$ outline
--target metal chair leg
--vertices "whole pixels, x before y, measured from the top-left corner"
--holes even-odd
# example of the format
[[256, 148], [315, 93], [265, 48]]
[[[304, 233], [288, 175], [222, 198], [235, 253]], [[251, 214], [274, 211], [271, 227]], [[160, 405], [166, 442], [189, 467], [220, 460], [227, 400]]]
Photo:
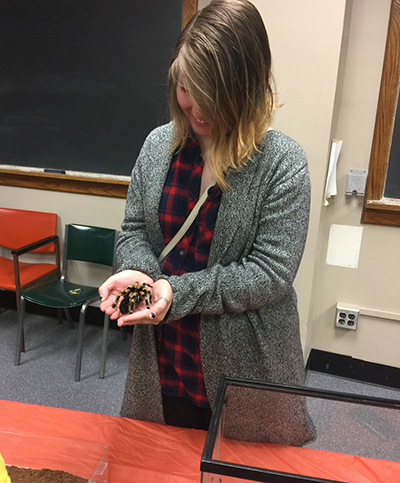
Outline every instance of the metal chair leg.
[[18, 316], [18, 324], [17, 335], [16, 346], [15, 359], [14, 364], [19, 366], [20, 362], [20, 357], [21, 353], [24, 348], [24, 337], [23, 322], [23, 318], [25, 310], [25, 305], [26, 301], [23, 296], [21, 296], [19, 305]]
[[75, 376], [75, 381], [80, 381], [81, 373], [82, 356], [83, 348], [83, 339], [85, 322], [86, 312], [89, 303], [85, 302], [82, 306], [80, 312], [79, 320], [78, 335], [78, 344], [76, 357]]
[[78, 335], [78, 344], [76, 358], [75, 377], [75, 381], [79, 381], [81, 374], [81, 369], [83, 346], [83, 339], [84, 329], [86, 314], [87, 309], [90, 304], [100, 299], [98, 295], [97, 295], [90, 299], [85, 302], [81, 307], [79, 320]]
[[101, 357], [100, 372], [99, 377], [102, 378], [106, 377], [105, 376], [105, 370], [107, 354], [108, 343], [108, 339], [110, 320], [109, 316], [105, 313], [104, 320], [103, 332], [102, 343]]
[[124, 341], [128, 340], [127, 339], [127, 335], [126, 332], [125, 327], [121, 326], [123, 327], [120, 327], [121, 334]]
[[74, 327], [74, 323], [71, 316], [69, 309], [65, 308], [64, 307], [64, 312], [70, 328], [73, 329]]
[[[19, 282], [18, 285], [16, 289], [16, 300], [17, 316], [19, 320], [19, 318], [22, 293], [19, 286]], [[22, 330], [22, 340], [21, 351], [24, 352], [25, 352], [25, 344], [24, 333]]]

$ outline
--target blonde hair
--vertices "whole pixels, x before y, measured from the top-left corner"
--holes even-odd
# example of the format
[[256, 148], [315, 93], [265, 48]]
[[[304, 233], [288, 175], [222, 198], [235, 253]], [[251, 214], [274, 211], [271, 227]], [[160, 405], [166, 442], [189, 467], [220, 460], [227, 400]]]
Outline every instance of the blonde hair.
[[253, 4], [246, 0], [212, 0], [210, 4], [196, 14], [182, 32], [178, 39], [169, 69], [168, 84], [170, 112], [175, 124], [175, 138], [173, 149], [184, 146], [189, 138], [196, 137], [177, 100], [176, 90], [179, 77], [184, 82], [184, 86], [188, 93], [198, 105], [212, 129], [212, 138], [210, 150], [208, 154], [218, 184], [223, 188], [227, 187], [225, 176], [229, 169], [239, 169], [246, 164], [271, 124], [274, 107], [274, 99], [271, 83], [271, 57], [267, 33], [260, 14]]

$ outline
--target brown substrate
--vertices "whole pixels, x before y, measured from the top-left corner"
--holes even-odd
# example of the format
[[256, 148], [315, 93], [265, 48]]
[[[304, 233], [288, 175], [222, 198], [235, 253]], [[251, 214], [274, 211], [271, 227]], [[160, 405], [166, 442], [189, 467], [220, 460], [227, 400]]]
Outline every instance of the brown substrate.
[[87, 483], [88, 480], [71, 474], [66, 472], [47, 469], [41, 469], [39, 470], [27, 468], [22, 468], [14, 466], [7, 466], [7, 471], [12, 482], [13, 483]]

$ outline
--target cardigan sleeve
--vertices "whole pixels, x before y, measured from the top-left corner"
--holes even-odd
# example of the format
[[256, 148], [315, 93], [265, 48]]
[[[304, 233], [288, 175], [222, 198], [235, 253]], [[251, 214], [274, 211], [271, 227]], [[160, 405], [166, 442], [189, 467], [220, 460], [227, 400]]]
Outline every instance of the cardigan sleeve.
[[303, 150], [297, 146], [280, 155], [274, 167], [274, 173], [265, 181], [258, 182], [260, 199], [256, 233], [250, 250], [243, 256], [226, 264], [217, 263], [199, 272], [167, 277], [173, 289], [173, 302], [165, 322], [180, 318], [191, 313], [213, 314], [236, 313], [258, 309], [275, 303], [288, 295], [291, 291], [304, 249], [308, 229], [310, 198], [310, 182], [306, 157]]
[[125, 217], [122, 223], [122, 231], [117, 243], [116, 255], [117, 261], [117, 271], [119, 272], [127, 269], [140, 271], [147, 274], [154, 280], [160, 277], [161, 273], [160, 266], [153, 248], [152, 242], [149, 238], [149, 228], [146, 223], [144, 191], [149, 180], [143, 170], [143, 166], [148, 166], [151, 161], [152, 152], [157, 148], [154, 141], [154, 134], [150, 134], [144, 143], [132, 172], [131, 182], [128, 191], [125, 210]]

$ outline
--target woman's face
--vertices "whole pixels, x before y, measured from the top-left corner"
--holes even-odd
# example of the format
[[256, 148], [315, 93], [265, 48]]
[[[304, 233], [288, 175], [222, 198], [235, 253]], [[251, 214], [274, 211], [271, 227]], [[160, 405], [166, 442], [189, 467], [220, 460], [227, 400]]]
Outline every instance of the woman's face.
[[198, 105], [188, 94], [181, 79], [179, 79], [177, 85], [176, 91], [177, 99], [178, 103], [185, 114], [186, 115], [193, 130], [195, 132], [200, 136], [211, 137], [212, 133], [211, 126], [204, 117]]

